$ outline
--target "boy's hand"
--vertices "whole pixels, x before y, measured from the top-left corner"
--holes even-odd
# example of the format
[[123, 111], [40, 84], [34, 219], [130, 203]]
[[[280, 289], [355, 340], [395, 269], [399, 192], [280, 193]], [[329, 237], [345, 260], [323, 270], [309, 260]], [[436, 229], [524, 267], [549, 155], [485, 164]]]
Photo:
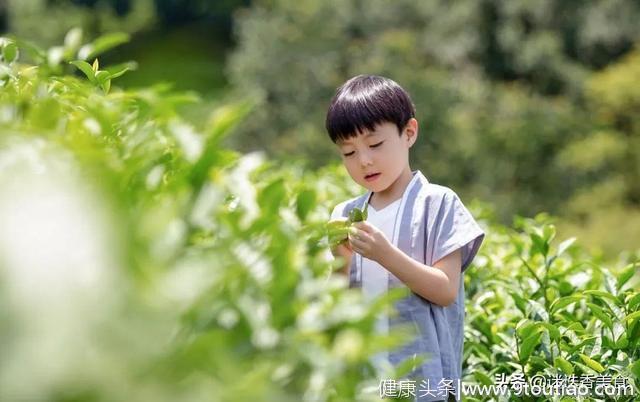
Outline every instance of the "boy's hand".
[[348, 240], [346, 240], [331, 248], [331, 251], [334, 257], [342, 257], [344, 260], [344, 266], [337, 270], [349, 278], [349, 273], [350, 263], [353, 255], [353, 251], [350, 244], [349, 244]]
[[356, 252], [364, 257], [379, 263], [383, 259], [381, 258], [391, 252], [392, 246], [391, 244], [382, 231], [381, 231], [366, 221], [358, 222], [353, 225], [357, 229], [357, 233], [353, 234], [349, 234], [349, 241], [354, 252]]
[[353, 250], [351, 246], [348, 241], [344, 241], [336, 246], [335, 248], [331, 250], [334, 256], [339, 256], [343, 258], [347, 264], [350, 263], [353, 254]]

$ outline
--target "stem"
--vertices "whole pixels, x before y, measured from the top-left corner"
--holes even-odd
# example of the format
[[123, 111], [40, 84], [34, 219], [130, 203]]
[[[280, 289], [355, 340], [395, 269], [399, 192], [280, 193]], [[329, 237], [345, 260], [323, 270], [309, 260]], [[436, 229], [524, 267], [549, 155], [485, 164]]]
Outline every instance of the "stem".
[[526, 261], [526, 260], [521, 257], [523, 256], [519, 256], [519, 258], [538, 283], [541, 288], [542, 288], [543, 292], [543, 296], [545, 303], [545, 307], [548, 311], [548, 302], [546, 294], [546, 285], [538, 276], [535, 272]]

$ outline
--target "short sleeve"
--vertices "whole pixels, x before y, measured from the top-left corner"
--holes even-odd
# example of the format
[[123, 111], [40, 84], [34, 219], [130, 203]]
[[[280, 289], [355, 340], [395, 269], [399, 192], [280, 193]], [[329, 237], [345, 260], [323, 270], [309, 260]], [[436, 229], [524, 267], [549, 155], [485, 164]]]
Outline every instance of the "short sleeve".
[[451, 191], [444, 194], [442, 203], [433, 226], [433, 231], [432, 236], [434, 237], [433, 248], [434, 246], [432, 263], [435, 263], [459, 248], [462, 248], [462, 260], [461, 271], [463, 272], [470, 264], [477, 253], [484, 238], [485, 234], [466, 207], [463, 204], [455, 192]]
[[330, 216], [330, 220], [332, 220], [338, 218], [342, 216], [342, 212], [344, 207], [343, 203], [339, 203], [341, 204], [336, 205], [333, 209]]

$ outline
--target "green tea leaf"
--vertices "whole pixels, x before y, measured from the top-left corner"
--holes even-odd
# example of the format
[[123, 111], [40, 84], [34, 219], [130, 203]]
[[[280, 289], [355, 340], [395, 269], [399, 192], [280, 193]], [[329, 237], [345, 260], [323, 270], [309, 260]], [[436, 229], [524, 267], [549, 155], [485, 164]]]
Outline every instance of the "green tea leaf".
[[606, 313], [602, 308], [592, 303], [586, 303], [589, 308], [596, 317], [608, 327], [613, 330], [613, 324], [612, 320]]
[[618, 291], [619, 292], [622, 288], [638, 271], [638, 264], [634, 263], [627, 266], [622, 272], [618, 278], [616, 287]]
[[545, 258], [547, 256], [549, 247], [548, 243], [543, 239], [543, 237], [535, 233], [531, 233], [530, 236], [533, 245], [532, 250], [531, 250], [533, 254], [538, 253], [542, 254]]
[[561, 357], [556, 357], [554, 360], [554, 365], [557, 369], [558, 368], [564, 372], [565, 374], [569, 374], [569, 375], [574, 373], [573, 366], [568, 361]]
[[580, 353], [582, 354], [579, 354], [580, 357], [586, 365], [599, 373], [601, 373], [605, 370], [603, 366], [599, 363], [588, 356], [584, 354]]
[[568, 296], [560, 298], [554, 301], [550, 306], [551, 314], [552, 315], [559, 310], [573, 303], [580, 301], [582, 298], [582, 296], [576, 295], [570, 295], [572, 296]]
[[512, 291], [508, 291], [509, 294], [512, 298], [513, 299], [516, 306], [523, 314], [526, 314], [526, 307], [527, 303], [525, 299], [516, 292]]
[[629, 298], [627, 304], [629, 309], [631, 310], [635, 310], [638, 305], [640, 305], [640, 291]]
[[94, 71], [91, 65], [88, 63], [84, 61], [80, 60], [75, 60], [77, 61], [71, 61], [70, 64], [72, 64], [82, 71], [85, 75], [92, 83], [96, 84], [97, 82]]
[[474, 378], [480, 383], [484, 385], [492, 385], [493, 381], [490, 376], [489, 376], [483, 372], [478, 370], [477, 370], [473, 372], [473, 374]]
[[352, 223], [364, 221], [365, 219], [364, 213], [358, 208], [356, 207], [351, 210], [349, 214], [349, 218]]
[[520, 362], [522, 363], [526, 362], [536, 346], [540, 343], [540, 340], [543, 334], [536, 332], [524, 340], [520, 346], [520, 356], [519, 354]]
[[130, 35], [123, 33], [109, 33], [98, 38], [93, 42], [80, 48], [78, 55], [80, 59], [86, 60], [94, 58], [99, 55], [130, 40]]
[[567, 249], [571, 247], [576, 240], [576, 238], [574, 237], [568, 238], [570, 239], [565, 240], [558, 245], [558, 248], [557, 255], [562, 255]]
[[623, 321], [632, 321], [638, 318], [640, 318], [640, 311], [636, 311], [636, 312], [631, 313], [624, 317]]
[[[96, 79], [98, 83], [105, 93], [108, 93], [110, 88], [111, 82], [110, 75], [107, 71], [101, 70], [96, 72]], [[96, 61], [97, 63], [97, 58]]]
[[639, 360], [635, 362], [630, 366], [630, 370], [640, 381], [640, 360]]
[[308, 214], [315, 205], [316, 203], [316, 192], [311, 189], [304, 189], [299, 192], [296, 197], [296, 213], [301, 220], [305, 220]]
[[2, 50], [2, 52], [3, 58], [6, 63], [11, 63], [15, 61], [17, 59], [18, 55], [18, 48], [15, 42], [10, 42], [6, 44], [5, 44]]
[[125, 74], [126, 72], [136, 70], [138, 66], [136, 62], [126, 62], [128, 63], [123, 63], [105, 68], [105, 70], [109, 72], [111, 79], [117, 78]]
[[547, 330], [551, 339], [556, 341], [560, 339], [561, 335], [559, 329], [553, 324], [546, 322], [541, 323], [541, 325]]
[[555, 237], [556, 233], [556, 229], [554, 224], [549, 224], [544, 226], [543, 231], [543, 235], [545, 243], [548, 244], [552, 242]]

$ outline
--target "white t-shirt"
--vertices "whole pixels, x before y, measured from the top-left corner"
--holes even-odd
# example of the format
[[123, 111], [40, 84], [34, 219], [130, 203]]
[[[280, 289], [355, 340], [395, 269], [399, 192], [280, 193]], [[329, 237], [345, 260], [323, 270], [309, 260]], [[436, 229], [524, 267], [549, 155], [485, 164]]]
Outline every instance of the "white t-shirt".
[[[388, 287], [388, 271], [375, 261], [362, 257], [362, 288], [364, 299], [370, 301], [386, 292]], [[389, 241], [393, 243], [393, 236], [394, 226], [398, 209], [402, 199], [400, 198], [379, 210], [375, 210], [373, 206], [369, 204], [367, 222], [378, 229], [383, 232]], [[375, 329], [378, 334], [388, 334], [388, 320], [384, 312], [381, 311], [375, 325]], [[388, 358], [387, 352], [382, 352], [372, 357], [373, 364], [382, 371]], [[342, 205], [338, 205], [332, 212], [331, 219], [341, 217]]]

